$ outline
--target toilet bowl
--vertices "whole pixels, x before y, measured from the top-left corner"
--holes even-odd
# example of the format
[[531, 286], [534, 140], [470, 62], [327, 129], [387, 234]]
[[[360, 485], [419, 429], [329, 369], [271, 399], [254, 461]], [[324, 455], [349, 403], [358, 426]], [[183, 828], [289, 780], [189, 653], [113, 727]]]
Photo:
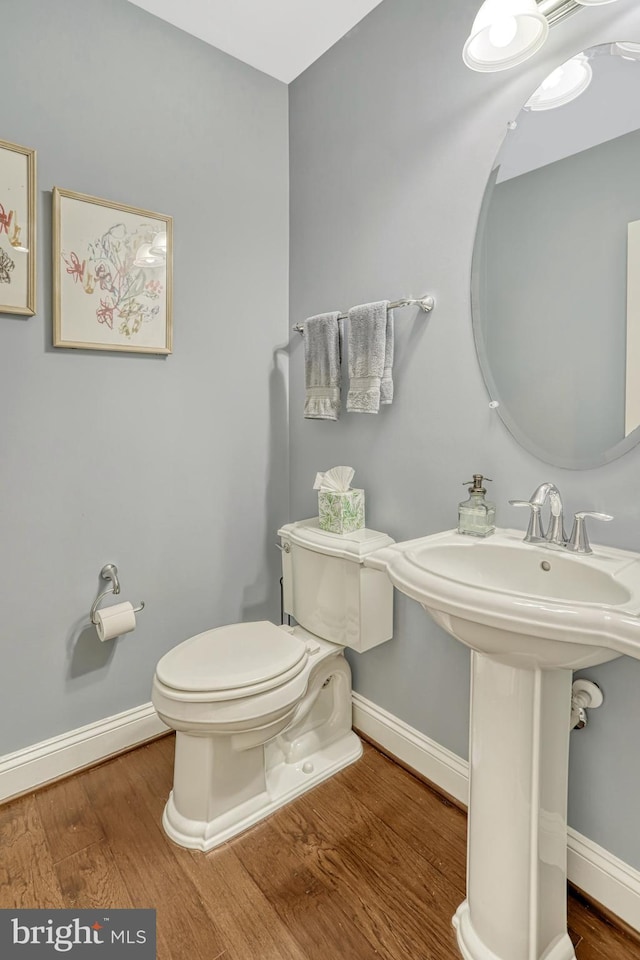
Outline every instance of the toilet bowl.
[[284, 609], [298, 620], [297, 626], [278, 626], [266, 621], [233, 624], [208, 630], [177, 645], [159, 661], [153, 681], [152, 700], [159, 717], [177, 732], [173, 788], [163, 813], [163, 827], [170, 838], [182, 846], [207, 851], [235, 835], [360, 757], [363, 746], [351, 728], [351, 672], [343, 651], [346, 644], [361, 652], [391, 638], [393, 589], [386, 575], [361, 565], [365, 555], [393, 542], [385, 535], [364, 529], [343, 537], [323, 532], [315, 519], [288, 525], [279, 530], [283, 553]]

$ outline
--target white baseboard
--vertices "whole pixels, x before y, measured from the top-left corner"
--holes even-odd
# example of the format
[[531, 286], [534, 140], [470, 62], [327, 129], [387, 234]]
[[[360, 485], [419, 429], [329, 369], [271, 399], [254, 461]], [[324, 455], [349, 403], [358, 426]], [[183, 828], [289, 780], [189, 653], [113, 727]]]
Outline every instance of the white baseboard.
[[[391, 755], [414, 770], [463, 804], [468, 803], [468, 763], [399, 719], [355, 692], [353, 698], [353, 723], [355, 728], [377, 743]], [[640, 872], [633, 868], [573, 829], [568, 828], [568, 877], [571, 882], [634, 929], [640, 931]]]
[[568, 874], [569, 880], [588, 895], [610, 910], [633, 928], [640, 931], [640, 872], [595, 843], [569, 827], [568, 832]]
[[353, 697], [353, 726], [377, 743], [392, 755], [413, 769], [460, 802], [467, 805], [469, 778], [467, 762], [391, 714], [354, 692]]
[[8, 800], [152, 739], [169, 730], [158, 717], [151, 702], [6, 755], [0, 759], [0, 803]]

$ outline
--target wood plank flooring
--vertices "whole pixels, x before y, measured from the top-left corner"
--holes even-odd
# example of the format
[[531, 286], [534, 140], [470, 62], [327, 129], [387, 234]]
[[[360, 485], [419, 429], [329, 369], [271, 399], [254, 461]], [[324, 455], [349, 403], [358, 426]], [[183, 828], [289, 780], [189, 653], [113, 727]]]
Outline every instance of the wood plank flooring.
[[[463, 812], [367, 744], [362, 759], [232, 841], [206, 855], [178, 848], [165, 837], [159, 821], [172, 783], [173, 737], [166, 737], [75, 776], [0, 807], [0, 907], [151, 907], [157, 910], [158, 960], [460, 960], [450, 918], [464, 896], [466, 816]], [[640, 942], [613, 925], [578, 898], [569, 897], [569, 922], [578, 960], [640, 960]]]

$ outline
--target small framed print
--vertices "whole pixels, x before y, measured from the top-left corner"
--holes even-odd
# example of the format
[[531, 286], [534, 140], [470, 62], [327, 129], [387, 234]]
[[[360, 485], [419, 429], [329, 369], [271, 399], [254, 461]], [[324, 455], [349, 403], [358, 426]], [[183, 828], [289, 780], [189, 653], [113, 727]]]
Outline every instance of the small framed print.
[[35, 150], [0, 140], [0, 313], [31, 316], [36, 312], [36, 215], [35, 211], [36, 195], [36, 154]]
[[54, 347], [160, 354], [169, 355], [172, 350], [172, 218], [130, 206], [54, 187], [53, 227]]

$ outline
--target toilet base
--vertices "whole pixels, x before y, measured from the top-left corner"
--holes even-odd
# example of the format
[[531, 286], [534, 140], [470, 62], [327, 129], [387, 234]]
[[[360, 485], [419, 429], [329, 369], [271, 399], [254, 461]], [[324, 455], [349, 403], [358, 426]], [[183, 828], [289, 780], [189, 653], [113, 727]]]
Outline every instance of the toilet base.
[[[358, 759], [363, 753], [362, 743], [352, 730], [296, 763], [288, 763], [282, 760], [271, 765], [267, 761], [266, 778], [266, 790], [210, 821], [188, 819], [179, 813], [175, 806], [172, 791], [165, 807], [162, 821], [164, 829], [169, 838], [181, 846], [207, 852], [249, 828], [281, 807]], [[268, 744], [265, 750], [276, 749], [275, 745]]]

